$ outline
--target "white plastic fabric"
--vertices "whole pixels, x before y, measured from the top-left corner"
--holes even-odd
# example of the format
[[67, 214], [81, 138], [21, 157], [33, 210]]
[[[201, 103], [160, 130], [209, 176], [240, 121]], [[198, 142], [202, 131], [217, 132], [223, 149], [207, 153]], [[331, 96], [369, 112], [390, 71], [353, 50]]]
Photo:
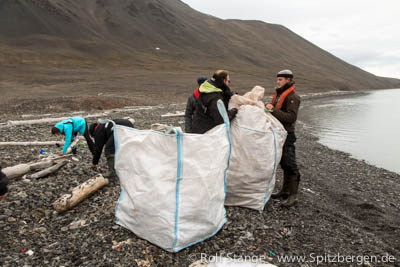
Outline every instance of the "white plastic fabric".
[[172, 133], [168, 134], [150, 130], [140, 130], [117, 125], [113, 126], [116, 145], [116, 158], [115, 167], [122, 187], [121, 194], [115, 209], [118, 224], [130, 230], [140, 237], [168, 251], [175, 252], [213, 236], [219, 231], [226, 221], [224, 203], [226, 188], [226, 173], [228, 169], [231, 149], [229, 131], [229, 121], [223, 103], [218, 104], [225, 120], [225, 124], [219, 125], [205, 134], [183, 134], [179, 128], [174, 128]]
[[287, 134], [282, 124], [272, 115], [264, 110], [264, 105], [261, 101], [264, 95], [265, 88], [257, 86], [243, 96], [235, 95], [231, 98], [230, 108], [234, 107], [239, 108], [236, 118], [231, 125], [232, 154], [230, 166], [227, 178], [227, 192], [225, 204], [228, 206], [239, 206], [254, 209], [262, 212], [266, 203], [269, 200], [275, 185], [275, 174], [282, 155], [282, 150]]
[[221, 257], [213, 257], [208, 260], [208, 263], [201, 260], [198, 261], [190, 265], [189, 267], [276, 267], [278, 266], [272, 264], [266, 263], [261, 263], [264, 261], [260, 260], [260, 262], [243, 259], [236, 259]]

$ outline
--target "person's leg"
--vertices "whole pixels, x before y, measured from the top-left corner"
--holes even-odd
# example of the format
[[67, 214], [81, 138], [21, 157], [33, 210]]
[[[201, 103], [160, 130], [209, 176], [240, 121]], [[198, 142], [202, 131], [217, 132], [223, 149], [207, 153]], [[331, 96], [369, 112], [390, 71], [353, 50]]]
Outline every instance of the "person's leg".
[[288, 182], [289, 196], [283, 204], [283, 206], [287, 206], [287, 207], [291, 206], [295, 204], [297, 200], [297, 195], [300, 179], [300, 173], [297, 165], [296, 160], [295, 146], [296, 138], [294, 133], [288, 133], [287, 141], [288, 140], [286, 152], [286, 160], [284, 166], [281, 167], [286, 171]]
[[283, 178], [282, 187], [280, 191], [276, 193], [271, 195], [271, 198], [274, 199], [286, 199], [289, 195], [290, 191], [289, 190], [289, 185], [288, 172], [284, 169], [286, 169], [286, 165], [288, 165], [288, 139], [286, 139], [282, 151], [282, 155], [280, 163], [281, 167], [283, 171]]
[[91, 153], [93, 154], [94, 152], [94, 145], [93, 141], [90, 136], [87, 121], [86, 123], [86, 127], [84, 135], [85, 140], [86, 138], [87, 144]]
[[105, 147], [105, 154], [107, 162], [108, 170], [108, 171], [105, 176], [108, 178], [115, 178], [116, 176], [115, 167], [114, 169], [115, 163], [115, 153], [114, 138], [112, 135], [107, 142], [106, 146]]

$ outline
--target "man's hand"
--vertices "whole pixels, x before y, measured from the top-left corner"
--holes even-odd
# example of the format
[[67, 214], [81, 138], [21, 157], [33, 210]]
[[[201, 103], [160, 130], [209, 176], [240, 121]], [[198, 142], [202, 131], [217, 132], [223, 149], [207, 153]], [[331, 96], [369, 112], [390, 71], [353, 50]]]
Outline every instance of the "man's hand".
[[96, 169], [97, 167], [97, 165], [92, 163], [91, 162], [91, 167], [92, 169]]
[[275, 109], [273, 108], [275, 107], [271, 104], [269, 103], [265, 105], [266, 109], [271, 110]]
[[0, 201], [4, 200], [6, 197], [8, 193], [6, 193], [0, 196]]
[[64, 156], [63, 152], [61, 152], [57, 155], [61, 156]]

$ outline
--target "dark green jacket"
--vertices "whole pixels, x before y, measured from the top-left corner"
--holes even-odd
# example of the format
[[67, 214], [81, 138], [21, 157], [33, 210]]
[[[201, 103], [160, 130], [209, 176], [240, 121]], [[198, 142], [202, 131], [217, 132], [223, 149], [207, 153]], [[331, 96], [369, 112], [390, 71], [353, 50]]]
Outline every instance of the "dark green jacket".
[[294, 132], [295, 130], [295, 126], [297, 119], [298, 111], [300, 106], [301, 100], [299, 96], [294, 92], [291, 92], [285, 99], [280, 110], [276, 109], [272, 112], [272, 115], [276, 118], [282, 123], [285, 128], [287, 132]]

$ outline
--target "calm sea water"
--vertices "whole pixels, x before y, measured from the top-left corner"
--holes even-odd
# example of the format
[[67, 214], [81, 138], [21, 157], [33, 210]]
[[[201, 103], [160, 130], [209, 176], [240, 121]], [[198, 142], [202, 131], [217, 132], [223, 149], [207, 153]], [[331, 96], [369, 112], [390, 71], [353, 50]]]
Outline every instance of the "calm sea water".
[[334, 149], [350, 153], [353, 157], [364, 160], [373, 165], [387, 169], [400, 174], [400, 89], [393, 90], [386, 90], [374, 91], [367, 95], [361, 96], [349, 97], [342, 99], [330, 99], [316, 100], [311, 104], [305, 103], [299, 114], [299, 120], [303, 122], [311, 129], [312, 133], [319, 137], [322, 144]]

